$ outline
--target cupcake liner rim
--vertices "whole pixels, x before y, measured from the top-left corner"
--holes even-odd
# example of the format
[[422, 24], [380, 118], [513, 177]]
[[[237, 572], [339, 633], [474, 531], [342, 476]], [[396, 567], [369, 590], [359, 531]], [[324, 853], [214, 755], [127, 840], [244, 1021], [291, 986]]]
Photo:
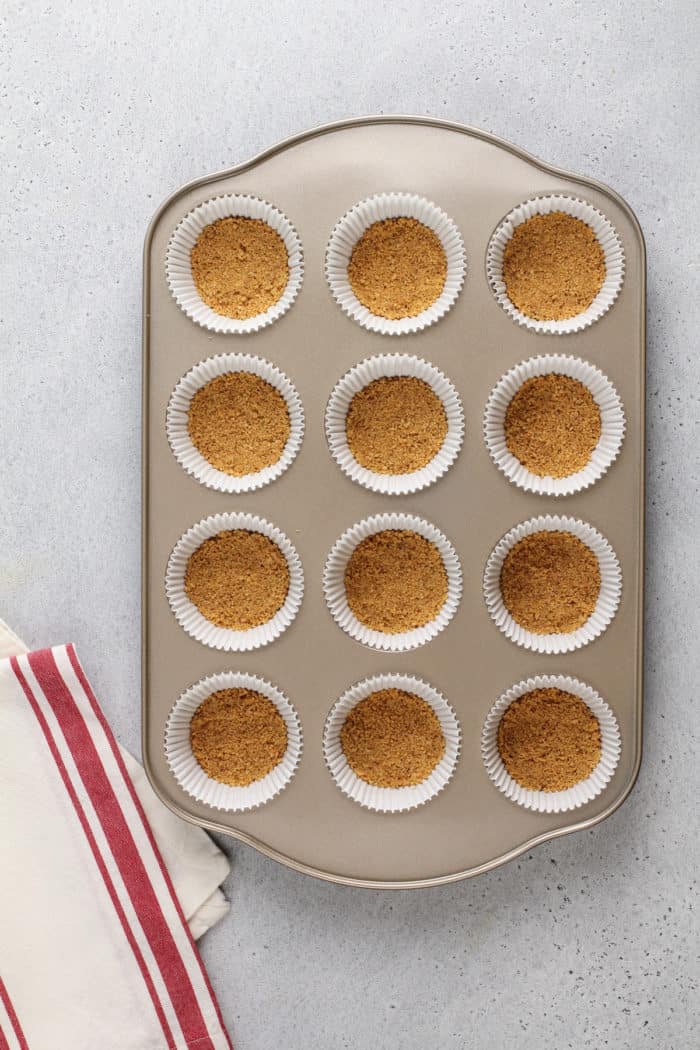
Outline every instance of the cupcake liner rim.
[[[171, 773], [182, 789], [191, 797], [215, 809], [233, 812], [242, 812], [257, 808], [275, 798], [289, 783], [297, 770], [303, 750], [303, 735], [298, 713], [284, 693], [265, 679], [255, 675], [239, 672], [221, 672], [202, 678], [184, 691], [172, 707], [167, 720], [164, 735], [164, 750]], [[190, 739], [190, 725], [194, 713], [213, 692], [232, 688], [247, 688], [261, 693], [273, 702], [284, 720], [287, 731], [287, 748], [280, 762], [265, 776], [244, 787], [225, 784], [208, 776], [197, 761], [192, 751]]]
[[[567, 496], [591, 486], [604, 475], [617, 458], [623, 443], [626, 425], [622, 402], [613, 384], [599, 368], [578, 357], [560, 354], [535, 355], [517, 364], [502, 376], [492, 390], [485, 408], [483, 422], [484, 439], [492, 460], [509, 481], [525, 491], [548, 496]], [[578, 380], [584, 384], [598, 405], [601, 416], [601, 435], [589, 461], [584, 468], [570, 475], [560, 478], [536, 475], [524, 466], [509, 450], [505, 434], [505, 419], [508, 407], [518, 391], [527, 380], [552, 373], [564, 375]]]
[[[436, 366], [421, 358], [399, 353], [374, 355], [360, 362], [344, 373], [336, 384], [330, 396], [325, 413], [325, 432], [331, 454], [340, 468], [351, 480], [372, 491], [390, 495], [406, 495], [423, 489], [434, 483], [448, 471], [458, 456], [464, 439], [464, 413], [460, 397], [453, 383]], [[355, 458], [348, 444], [346, 430], [347, 413], [354, 396], [375, 380], [406, 375], [424, 380], [440, 400], [446, 415], [448, 429], [441, 447], [432, 459], [423, 467], [405, 474], [382, 474], [362, 466]]]
[[[436, 526], [421, 517], [400, 513], [384, 513], [365, 518], [346, 529], [333, 546], [327, 557], [323, 574], [323, 588], [327, 606], [338, 626], [354, 640], [372, 649], [397, 653], [412, 650], [428, 643], [448, 625], [458, 608], [462, 593], [462, 573], [460, 561], [454, 546]], [[389, 633], [367, 627], [352, 612], [347, 601], [344, 579], [345, 570], [351, 555], [360, 542], [370, 536], [383, 531], [404, 531], [416, 532], [434, 545], [440, 553], [448, 581], [448, 593], [444, 604], [435, 618], [422, 626], [409, 631]]]
[[[483, 594], [488, 611], [493, 621], [502, 633], [520, 647], [540, 653], [557, 654], [574, 651], [588, 644], [607, 630], [617, 611], [620, 602], [622, 589], [622, 576], [618, 558], [609, 542], [599, 531], [589, 524], [573, 517], [545, 515], [528, 519], [510, 529], [495, 546], [487, 561], [483, 578]], [[521, 626], [505, 607], [500, 587], [500, 573], [506, 556], [511, 549], [525, 537], [541, 531], [558, 531], [570, 533], [587, 545], [597, 558], [601, 577], [600, 591], [595, 608], [586, 622], [574, 631], [563, 633], [537, 634]]]
[[[212, 332], [238, 335], [254, 333], [279, 319], [293, 304], [301, 287], [304, 271], [302, 244], [295, 227], [281, 210], [262, 198], [253, 195], [228, 193], [211, 197], [192, 208], [179, 222], [171, 235], [166, 251], [166, 281], [175, 301], [191, 320]], [[191, 270], [190, 252], [202, 230], [220, 219], [232, 217], [259, 219], [265, 222], [281, 236], [287, 252], [289, 273], [287, 284], [280, 298], [265, 311], [250, 318], [236, 319], [217, 313], [202, 300], [195, 285]]]
[[[486, 259], [487, 279], [496, 300], [510, 317], [520, 325], [542, 334], [563, 335], [581, 331], [598, 320], [612, 307], [618, 296], [624, 280], [625, 265], [624, 248], [614, 227], [600, 209], [576, 195], [554, 193], [535, 196], [516, 206], [499, 222], [488, 243]], [[585, 222], [593, 230], [604, 253], [606, 274], [601, 288], [587, 309], [572, 317], [560, 320], [538, 321], [521, 312], [510, 300], [503, 276], [503, 258], [506, 245], [511, 238], [515, 227], [536, 215], [545, 215], [555, 211], [562, 211]]]
[[[275, 365], [261, 357], [242, 353], [213, 355], [193, 366], [178, 382], [171, 395], [166, 412], [166, 432], [172, 452], [184, 470], [209, 488], [228, 493], [238, 493], [256, 490], [274, 481], [290, 467], [301, 447], [305, 425], [303, 405], [296, 389], [290, 378]], [[247, 475], [230, 475], [213, 466], [201, 453], [190, 437], [188, 426], [189, 407], [195, 393], [217, 377], [232, 372], [247, 372], [262, 378], [281, 394], [285, 401], [290, 423], [290, 433], [280, 458], [275, 463]]]
[[[414, 675], [395, 673], [383, 673], [365, 678], [351, 686], [333, 705], [324, 723], [323, 742], [324, 759], [330, 774], [340, 791], [363, 808], [386, 814], [407, 812], [416, 809], [430, 801], [444, 789], [453, 777], [461, 751], [461, 731], [458, 719], [451, 705], [437, 689]], [[351, 769], [340, 744], [340, 732], [349, 712], [366, 697], [377, 691], [390, 688], [397, 688], [418, 696], [429, 704], [438, 717], [445, 740], [445, 753], [426, 779], [418, 784], [397, 788], [378, 787], [363, 780]]]
[[[512, 801], [530, 810], [545, 813], [559, 813], [580, 807], [598, 796], [610, 781], [618, 764], [621, 751], [621, 741], [618, 723], [610, 707], [592, 687], [571, 676], [561, 675], [538, 675], [521, 681], [503, 693], [489, 711], [482, 729], [481, 752], [487, 774], [496, 787]], [[509, 774], [501, 757], [497, 741], [498, 729], [503, 714], [514, 701], [534, 690], [543, 688], [557, 688], [577, 696], [586, 703], [598, 720], [601, 733], [601, 756], [597, 765], [588, 777], [565, 790], [549, 792], [524, 788]]]
[[[208, 647], [220, 650], [243, 652], [259, 648], [272, 642], [290, 626], [300, 609], [304, 590], [304, 578], [302, 564], [298, 554], [288, 537], [276, 526], [265, 519], [249, 513], [226, 512], [212, 515], [198, 522], [181, 535], [168, 560], [165, 581], [166, 594], [172, 611], [179, 624], [188, 634]], [[184, 586], [185, 575], [190, 556], [204, 541], [222, 532], [236, 530], [259, 532], [278, 545], [287, 563], [289, 574], [289, 587], [284, 603], [268, 622], [245, 630], [238, 630], [220, 627], [207, 620], [186, 594]]]
[[[340, 218], [332, 230], [326, 250], [325, 273], [333, 297], [344, 312], [365, 329], [385, 335], [400, 335], [413, 334], [435, 323], [447, 313], [454, 304], [463, 286], [466, 270], [466, 255], [461, 235], [454, 221], [440, 207], [419, 194], [392, 191], [375, 194], [356, 203]], [[415, 316], [396, 319], [385, 318], [373, 313], [358, 300], [348, 280], [347, 271], [353, 248], [364, 232], [376, 222], [399, 217], [414, 218], [430, 228], [440, 238], [447, 260], [447, 275], [442, 292], [430, 306]]]

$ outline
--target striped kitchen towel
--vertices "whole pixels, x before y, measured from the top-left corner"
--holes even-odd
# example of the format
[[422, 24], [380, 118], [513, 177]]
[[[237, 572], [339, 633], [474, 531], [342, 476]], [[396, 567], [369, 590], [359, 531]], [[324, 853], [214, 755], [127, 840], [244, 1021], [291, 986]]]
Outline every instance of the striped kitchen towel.
[[[0, 660], [0, 1050], [231, 1050], [219, 1009], [168, 870], [121, 751], [103, 715], [72, 644], [30, 653], [23, 652]], [[212, 894], [211, 873], [202, 900]], [[219, 854], [214, 844], [204, 835], [210, 851]]]

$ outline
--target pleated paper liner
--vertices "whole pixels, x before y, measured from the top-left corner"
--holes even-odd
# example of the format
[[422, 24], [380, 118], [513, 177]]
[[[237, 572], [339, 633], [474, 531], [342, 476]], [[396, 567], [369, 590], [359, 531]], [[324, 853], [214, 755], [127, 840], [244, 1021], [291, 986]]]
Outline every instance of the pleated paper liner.
[[[519, 324], [539, 333], [565, 334], [581, 331], [602, 317], [614, 303], [620, 291], [624, 276], [624, 254], [621, 242], [612, 224], [597, 208], [582, 199], [561, 195], [535, 197], [512, 209], [492, 234], [487, 251], [487, 276], [494, 295], [505, 311]], [[505, 248], [516, 227], [536, 215], [545, 215], [554, 212], [563, 212], [585, 222], [593, 231], [603, 251], [606, 273], [602, 287], [587, 309], [570, 318], [559, 320], [535, 320], [519, 310], [509, 298], [503, 275], [503, 264]]]
[[[371, 648], [389, 652], [403, 652], [422, 646], [437, 636], [448, 624], [458, 608], [462, 591], [462, 573], [458, 555], [447, 537], [428, 521], [418, 517], [401, 513], [386, 513], [367, 518], [349, 528], [337, 541], [328, 556], [324, 570], [323, 585], [327, 605], [338, 626], [356, 641]], [[355, 548], [367, 537], [386, 530], [406, 530], [414, 532], [431, 542], [439, 551], [448, 579], [447, 597], [437, 616], [426, 624], [412, 630], [393, 634], [367, 627], [354, 615], [347, 601], [344, 578], [347, 564]]]
[[[402, 335], [417, 332], [435, 323], [452, 307], [462, 289], [466, 268], [466, 258], [462, 238], [456, 225], [443, 210], [429, 200], [415, 194], [391, 192], [376, 195], [358, 202], [340, 219], [332, 232], [326, 253], [325, 271], [332, 294], [345, 313], [366, 329], [386, 335]], [[415, 316], [396, 319], [385, 318], [371, 312], [355, 295], [348, 278], [348, 268], [354, 247], [367, 229], [375, 223], [388, 219], [402, 217], [415, 219], [432, 230], [440, 240], [447, 260], [447, 274], [442, 293], [430, 306]]]
[[[180, 786], [193, 798], [215, 809], [240, 812], [256, 808], [275, 798], [290, 782], [298, 766], [302, 750], [302, 731], [297, 713], [285, 695], [267, 681], [254, 675], [234, 672], [222, 672], [202, 679], [182, 694], [170, 712], [165, 731], [165, 752], [170, 770]], [[211, 694], [223, 690], [237, 688], [255, 690], [269, 699], [275, 706], [284, 720], [287, 732], [287, 748], [278, 765], [263, 777], [246, 786], [235, 786], [222, 783], [208, 776], [199, 764], [192, 751], [190, 736], [190, 725], [195, 712]]]
[[[324, 727], [323, 744], [325, 760], [332, 777], [342, 793], [366, 809], [386, 813], [397, 813], [415, 809], [431, 800], [444, 789], [452, 777], [459, 757], [461, 744], [460, 727], [454, 711], [443, 696], [432, 686], [414, 676], [392, 673], [375, 675], [354, 685], [343, 694], [331, 710]], [[425, 780], [416, 785], [398, 788], [378, 787], [370, 784], [356, 775], [347, 762], [340, 741], [342, 727], [350, 711], [361, 701], [374, 692], [393, 688], [414, 694], [429, 704], [439, 720], [445, 741], [445, 752], [437, 765]]]
[[[186, 471], [207, 487], [229, 493], [240, 493], [256, 490], [272, 482], [288, 469], [300, 449], [304, 432], [304, 413], [300, 397], [290, 379], [274, 365], [261, 358], [245, 354], [229, 353], [215, 356], [202, 361], [181, 378], [171, 396], [166, 415], [166, 427], [169, 443], [178, 461]], [[193, 442], [188, 429], [190, 404], [196, 393], [217, 377], [236, 372], [245, 372], [258, 376], [277, 390], [285, 400], [290, 422], [290, 433], [280, 458], [274, 463], [256, 472], [239, 476], [231, 475], [214, 467], [202, 454]]]
[[[588, 685], [572, 677], [560, 675], [538, 676], [522, 681], [501, 695], [487, 716], [483, 729], [481, 748], [484, 764], [491, 781], [510, 800], [528, 809], [543, 813], [559, 813], [577, 808], [591, 801], [601, 793], [612, 778], [618, 763], [621, 751], [620, 734], [616, 718], [610, 708], [597, 692]], [[498, 728], [503, 714], [513, 702], [532, 690], [554, 688], [576, 695], [588, 706], [599, 722], [601, 737], [601, 758], [590, 775], [566, 790], [549, 792], [528, 789], [519, 784], [507, 771], [498, 748]]]
[[[530, 519], [512, 528], [498, 543], [488, 559], [484, 574], [483, 589], [486, 605], [495, 625], [512, 641], [526, 649], [541, 653], [554, 654], [569, 652], [587, 645], [605, 631], [615, 616], [621, 598], [622, 578], [618, 558], [608, 541], [591, 525], [572, 517], [546, 515]], [[508, 611], [503, 601], [500, 585], [501, 570], [508, 552], [525, 537], [541, 531], [555, 531], [571, 533], [588, 546], [597, 558], [601, 580], [600, 593], [594, 610], [588, 619], [580, 628], [568, 633], [536, 634], [521, 626]]]
[[[388, 354], [370, 358], [358, 364], [342, 377], [332, 392], [325, 414], [325, 428], [330, 451], [343, 472], [354, 481], [372, 491], [388, 495], [403, 495], [416, 492], [431, 485], [447, 472], [459, 454], [464, 436], [464, 413], [458, 393], [448, 378], [430, 363], [410, 355]], [[353, 397], [372, 382], [385, 377], [414, 377], [426, 382], [442, 403], [447, 421], [447, 432], [441, 447], [434, 457], [422, 468], [403, 474], [383, 474], [364, 467], [356, 459], [349, 446], [346, 431], [346, 418]]]
[[[609, 379], [595, 366], [578, 358], [562, 355], [542, 355], [523, 361], [505, 374], [493, 389], [486, 406], [484, 418], [484, 438], [492, 460], [512, 483], [526, 491], [549, 496], [567, 496], [591, 486], [604, 475], [618, 456], [625, 434], [625, 418], [621, 400]], [[553, 373], [570, 377], [584, 384], [597, 404], [600, 412], [601, 428], [600, 436], [588, 462], [582, 469], [565, 477], [558, 478], [534, 474], [513, 455], [507, 446], [505, 430], [506, 413], [511, 402], [524, 383], [534, 377], [548, 375]]]
[[[171, 293], [182, 310], [196, 323], [213, 332], [231, 334], [249, 334], [264, 328], [278, 319], [291, 307], [301, 287], [303, 276], [303, 257], [300, 239], [290, 220], [276, 207], [264, 200], [248, 195], [226, 194], [204, 202], [188, 213], [176, 227], [169, 242], [166, 255], [166, 277]], [[283, 241], [287, 252], [289, 273], [286, 286], [280, 298], [265, 311], [250, 318], [236, 319], [217, 313], [203, 301], [196, 287], [191, 270], [191, 251], [203, 230], [217, 220], [238, 217], [262, 220], [278, 233]]]
[[[202, 520], [185, 532], [172, 551], [166, 571], [166, 593], [172, 610], [178, 622], [188, 634], [209, 647], [220, 650], [243, 652], [256, 649], [269, 644], [287, 629], [298, 613], [303, 598], [304, 582], [302, 565], [298, 554], [286, 535], [265, 519], [246, 513], [220, 513]], [[191, 601], [185, 592], [185, 576], [190, 555], [205, 541], [223, 531], [243, 530], [260, 533], [275, 543], [284, 555], [289, 570], [289, 589], [283, 605], [267, 623], [245, 630], [236, 630], [220, 627], [208, 620]]]

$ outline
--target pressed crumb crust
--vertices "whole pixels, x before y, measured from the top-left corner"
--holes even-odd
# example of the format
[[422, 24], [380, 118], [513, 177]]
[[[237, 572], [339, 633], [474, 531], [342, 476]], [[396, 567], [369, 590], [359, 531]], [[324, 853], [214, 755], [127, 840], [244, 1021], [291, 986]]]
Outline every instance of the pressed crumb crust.
[[191, 721], [190, 738], [193, 754], [206, 774], [219, 782], [234, 786], [246, 786], [264, 777], [279, 764], [287, 749], [287, 732], [284, 720], [273, 702], [261, 693], [245, 688], [231, 688], [212, 693], [198, 708]]
[[218, 470], [233, 476], [242, 476], [258, 472], [280, 460], [290, 433], [290, 419], [285, 399], [277, 389], [259, 376], [246, 372], [235, 372], [217, 376], [196, 392], [190, 403], [188, 415], [188, 432], [194, 444], [205, 459]]
[[503, 714], [498, 728], [497, 741], [500, 754], [508, 773], [524, 788], [541, 791], [564, 791], [589, 776], [598, 764], [601, 754], [601, 735], [599, 722], [587, 705], [579, 697], [556, 688], [534, 689], [512, 703]]
[[414, 218], [398, 217], [376, 222], [366, 229], [354, 247], [348, 268], [348, 280], [357, 299], [375, 315], [391, 319], [417, 316], [434, 303], [442, 293], [447, 275], [447, 260], [444, 249], [437, 235], [428, 227]]
[[288, 593], [290, 579], [286, 558], [276, 543], [260, 533], [244, 530], [231, 530], [222, 532], [204, 541], [190, 556], [185, 576], [185, 590], [188, 597], [207, 620], [223, 628], [238, 630], [246, 630], [268, 622], [283, 605]]
[[218, 314], [236, 319], [243, 320], [265, 312], [281, 298], [289, 278], [288, 256], [282, 237], [264, 221], [245, 217], [228, 217], [216, 221], [203, 229], [191, 251], [190, 257], [193, 280], [201, 299]]
[[348, 409], [345, 426], [348, 445], [356, 461], [362, 466], [377, 473], [397, 475], [413, 472], [427, 465], [441, 449], [448, 427], [445, 409], [440, 399], [426, 381], [410, 376], [377, 378], [355, 394]]
[[568, 319], [586, 310], [599, 292], [605, 279], [606, 271], [603, 251], [592, 228], [581, 220], [563, 212], [553, 212], [543, 215], [536, 215], [517, 226], [505, 248], [503, 262], [503, 277], [509, 299], [525, 316], [542, 321]]
[[541, 477], [563, 478], [582, 470], [588, 463], [601, 435], [601, 416], [599, 407], [585, 384], [571, 377], [555, 373], [529, 378], [516, 393], [507, 408], [505, 419], [505, 436], [508, 449], [529, 471]]
[[385, 530], [369, 536], [360, 542], [350, 556], [345, 571], [345, 590], [349, 607], [359, 621], [369, 628], [391, 634], [413, 630], [430, 622], [436, 617], [446, 600], [448, 592], [448, 578], [440, 553], [433, 543], [412, 530]]
[[420, 783], [427, 778], [441, 759], [445, 750], [445, 741], [439, 721], [431, 706], [423, 699], [409, 692], [394, 688], [376, 691], [358, 703], [348, 714], [340, 733], [341, 746], [349, 765], [358, 777], [368, 783], [380, 787], [404, 787]]
[[601, 579], [598, 559], [588, 546], [569, 532], [542, 530], [520, 540], [506, 555], [500, 574], [500, 588], [505, 607], [520, 626], [536, 634], [567, 633], [576, 630], [586, 622], [594, 610], [600, 593]]

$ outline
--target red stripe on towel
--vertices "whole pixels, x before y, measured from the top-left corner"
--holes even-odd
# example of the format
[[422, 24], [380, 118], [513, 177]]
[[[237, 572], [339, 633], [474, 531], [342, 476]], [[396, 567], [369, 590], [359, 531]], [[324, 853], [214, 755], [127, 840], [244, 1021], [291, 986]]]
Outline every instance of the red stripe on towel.
[[[17, 1039], [21, 1050], [28, 1050], [28, 1046], [18, 1018], [2, 978], [0, 978], [0, 997]], [[0, 1050], [9, 1050], [9, 1045], [0, 1028]]]
[[141, 925], [157, 963], [187, 1043], [198, 1041], [198, 1050], [215, 1050], [188, 972], [150, 880], [118, 799], [110, 782], [89, 731], [72, 694], [60, 673], [52, 649], [28, 654], [27, 659], [58, 721], [79, 773], [96, 813]]
[[199, 968], [208, 991], [223, 1034], [232, 1050], [232, 1046], [220, 1010], [219, 1004], [196, 946], [172, 882], [157, 845], [151, 828], [127, 770], [123, 758], [113, 734], [81, 665], [73, 644], [68, 644], [66, 650], [71, 664], [95, 715], [103, 729], [126, 787], [137, 811], [168, 889], [172, 902], [176, 910], [188, 939], [194, 958]]
[[73, 805], [111, 900], [140, 970], [154, 1006], [155, 1011], [169, 1047], [174, 1045], [173, 1036], [145, 961], [137, 943], [95, 839], [82, 806], [73, 786], [46, 719], [18, 663], [17, 657], [11, 657], [10, 664], [34, 712]]

